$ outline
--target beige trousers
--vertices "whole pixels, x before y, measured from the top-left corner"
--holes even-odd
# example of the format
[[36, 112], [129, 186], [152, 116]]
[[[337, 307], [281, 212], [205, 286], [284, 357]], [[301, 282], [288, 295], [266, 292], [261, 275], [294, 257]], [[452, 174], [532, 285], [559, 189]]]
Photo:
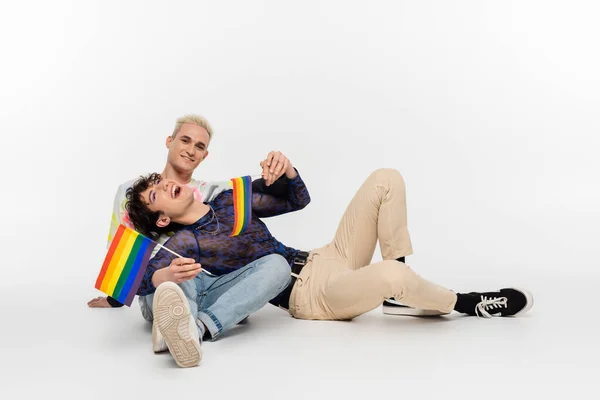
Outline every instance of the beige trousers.
[[[296, 282], [290, 296], [290, 312], [296, 319], [341, 320], [352, 319], [381, 305], [384, 299], [392, 297], [406, 305], [423, 309], [452, 312], [457, 298], [454, 292], [429, 282], [418, 275], [407, 265], [395, 259], [412, 254], [412, 248], [407, 226], [406, 195], [404, 180], [398, 171], [390, 169], [379, 169], [372, 173], [358, 190], [344, 214], [332, 242], [325, 246], [311, 251], [307, 263]], [[370, 264], [378, 239], [383, 261]]]

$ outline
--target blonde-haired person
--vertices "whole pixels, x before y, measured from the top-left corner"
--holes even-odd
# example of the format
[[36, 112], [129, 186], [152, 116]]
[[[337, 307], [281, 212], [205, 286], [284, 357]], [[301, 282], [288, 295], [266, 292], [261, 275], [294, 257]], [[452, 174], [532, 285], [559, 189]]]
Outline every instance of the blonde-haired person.
[[[169, 179], [187, 186], [193, 191], [195, 199], [199, 201], [210, 201], [223, 191], [230, 188], [230, 180], [207, 182], [193, 178], [193, 174], [196, 169], [209, 155], [209, 146], [214, 134], [212, 126], [205, 117], [197, 114], [186, 114], [177, 119], [172, 133], [166, 138], [165, 145], [168, 150], [166, 163], [161, 174], [164, 179]], [[266, 159], [262, 161], [264, 179], [253, 180], [253, 191], [264, 192], [281, 196], [285, 191], [286, 179], [279, 179], [285, 170], [287, 159], [279, 152], [270, 152]], [[107, 243], [108, 248], [120, 224], [134, 228], [125, 207], [127, 191], [137, 179], [131, 179], [119, 186], [114, 197], [113, 208]], [[123, 306], [116, 299], [105, 296], [98, 296], [87, 303], [90, 308], [109, 308]], [[151, 321], [152, 317], [148, 311], [149, 307], [143, 297], [139, 297], [140, 307], [144, 318]], [[156, 239], [161, 245], [169, 238], [172, 233], [159, 235]], [[152, 256], [159, 250], [157, 246]], [[267, 159], [269, 166], [267, 170]]]
[[206, 118], [200, 115], [196, 114], [186, 114], [186, 115], [179, 117], [176, 121], [172, 135], [171, 135], [174, 139], [181, 128], [183, 124], [192, 124], [196, 125], [205, 129], [208, 135], [209, 142], [211, 140], [213, 135], [213, 131], [212, 127]]

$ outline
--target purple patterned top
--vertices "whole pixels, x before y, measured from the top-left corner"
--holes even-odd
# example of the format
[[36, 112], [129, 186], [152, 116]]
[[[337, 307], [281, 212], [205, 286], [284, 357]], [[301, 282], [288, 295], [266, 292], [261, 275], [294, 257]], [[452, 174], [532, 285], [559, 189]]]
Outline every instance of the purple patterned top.
[[[184, 257], [192, 258], [202, 265], [202, 268], [216, 275], [222, 275], [236, 270], [264, 256], [275, 253], [284, 256], [291, 265], [298, 250], [286, 246], [273, 237], [266, 226], [260, 219], [300, 210], [310, 203], [310, 196], [304, 183], [299, 174], [296, 178], [288, 180], [288, 189], [285, 198], [262, 193], [252, 193], [252, 220], [246, 231], [236, 237], [230, 237], [234, 224], [233, 190], [224, 191], [212, 201], [207, 203], [212, 209], [194, 224], [182, 228], [163, 245]], [[151, 279], [156, 270], [167, 267], [176, 256], [162, 248], [150, 261], [137, 293], [141, 296], [151, 294], [156, 290]]]

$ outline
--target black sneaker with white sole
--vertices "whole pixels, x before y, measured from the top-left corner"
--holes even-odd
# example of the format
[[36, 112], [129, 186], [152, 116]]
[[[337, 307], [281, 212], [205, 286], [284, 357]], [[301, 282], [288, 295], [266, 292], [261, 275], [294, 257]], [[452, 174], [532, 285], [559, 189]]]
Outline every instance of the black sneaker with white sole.
[[469, 297], [469, 303], [472, 303], [472, 309], [466, 311], [467, 314], [481, 317], [490, 318], [495, 316], [506, 317], [515, 317], [523, 314], [529, 310], [533, 305], [533, 295], [528, 291], [523, 289], [513, 288], [505, 288], [495, 292], [472, 292], [465, 295]]
[[421, 316], [435, 316], [446, 315], [447, 313], [436, 310], [429, 310], [414, 308], [403, 304], [399, 302], [393, 298], [390, 298], [383, 301], [383, 313], [389, 315]]

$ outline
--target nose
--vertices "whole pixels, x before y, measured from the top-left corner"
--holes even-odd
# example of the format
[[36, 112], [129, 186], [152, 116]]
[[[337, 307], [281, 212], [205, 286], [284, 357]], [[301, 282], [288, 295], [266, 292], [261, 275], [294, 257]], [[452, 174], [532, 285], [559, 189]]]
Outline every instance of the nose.
[[168, 183], [170, 183], [166, 180], [162, 180], [160, 184], [162, 186], [160, 187], [163, 191], [167, 191], [168, 187]]

